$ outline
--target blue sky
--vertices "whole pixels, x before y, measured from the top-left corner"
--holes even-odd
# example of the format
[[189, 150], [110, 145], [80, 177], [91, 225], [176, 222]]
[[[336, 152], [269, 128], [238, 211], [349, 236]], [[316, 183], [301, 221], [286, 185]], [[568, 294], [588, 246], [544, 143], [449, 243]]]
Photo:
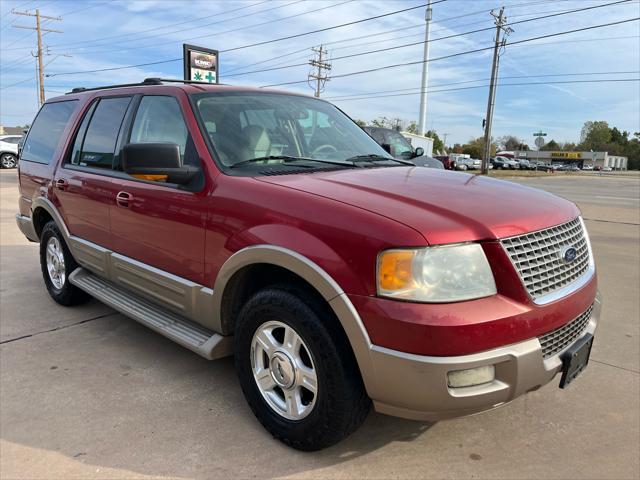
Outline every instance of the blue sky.
[[[181, 57], [183, 41], [222, 50], [340, 24], [420, 4], [427, 1], [307, 0], [249, 0], [245, 1], [101, 0], [0, 0], [0, 121], [5, 127], [30, 122], [37, 110], [35, 62], [30, 53], [36, 49], [36, 33], [10, 25], [33, 25], [36, 19], [10, 14], [11, 8], [33, 11], [38, 6], [43, 14], [64, 17], [63, 21], [46, 21], [44, 27], [65, 31], [43, 36], [48, 50], [46, 73], [53, 74], [132, 65]], [[502, 85], [497, 91], [493, 137], [514, 134], [533, 144], [532, 132], [542, 129], [558, 141], [577, 141], [584, 121], [601, 119], [630, 132], [640, 131], [640, 82], [596, 83], [510, 86], [506, 83], [640, 78], [640, 23], [634, 22], [506, 47], [499, 66]], [[228, 74], [306, 62], [311, 56], [310, 48], [324, 43], [332, 58], [424, 40], [424, 8], [359, 24], [284, 41], [222, 53], [220, 57], [220, 76], [223, 83], [258, 86], [306, 79], [310, 67], [306, 66], [225, 78]], [[487, 51], [430, 62], [428, 127], [447, 135], [448, 145], [482, 135], [482, 120], [485, 116], [492, 52]], [[419, 94], [350, 100], [343, 96], [393, 90], [408, 94], [420, 88], [421, 64], [330, 80], [321, 96], [331, 100], [353, 118], [369, 121], [379, 116], [396, 117], [411, 121], [417, 119], [420, 98]], [[508, 19], [515, 22], [538, 16], [614, 1], [600, 0], [448, 0], [433, 7], [432, 39], [492, 26], [491, 9], [505, 5]], [[513, 26], [510, 42], [532, 37], [640, 16], [640, 3], [636, 0], [627, 3]], [[76, 87], [140, 81], [149, 76], [182, 77], [182, 62], [177, 62], [98, 73], [52, 76], [45, 81], [47, 99]], [[361, 55], [333, 62], [332, 76], [398, 63], [422, 60], [422, 44], [375, 54]], [[490, 45], [494, 32], [487, 31], [431, 43], [431, 59]], [[280, 88], [312, 95], [312, 89], [304, 83]], [[440, 89], [480, 86], [480, 88], [435, 92]], [[599, 75], [558, 75], [599, 72]], [[535, 75], [559, 76], [522, 78]]]

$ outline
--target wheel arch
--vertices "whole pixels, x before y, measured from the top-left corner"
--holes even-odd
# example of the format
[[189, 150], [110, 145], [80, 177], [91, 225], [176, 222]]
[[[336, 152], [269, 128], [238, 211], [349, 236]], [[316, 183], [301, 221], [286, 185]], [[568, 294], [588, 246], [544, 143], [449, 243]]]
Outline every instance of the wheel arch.
[[65, 242], [69, 243], [69, 232], [64, 221], [56, 208], [51, 201], [43, 197], [38, 197], [33, 200], [31, 208], [32, 210], [32, 220], [34, 229], [39, 239], [44, 226], [48, 221], [52, 220], [56, 223], [64, 238]]
[[[284, 277], [301, 280], [306, 288], [310, 288], [325, 301], [339, 322], [350, 344], [366, 387], [373, 384], [374, 378], [370, 357], [371, 341], [360, 317], [346, 294], [335, 280], [316, 263], [292, 250], [272, 245], [257, 245], [244, 248], [233, 255], [225, 262], [216, 279], [213, 291], [213, 310], [218, 318], [215, 318], [216, 330], [225, 335], [233, 334], [234, 318], [239, 310], [238, 305], [242, 303], [238, 298], [243, 299], [243, 289], [250, 284], [252, 274], [263, 275], [267, 272], [279, 272], [273, 280], [269, 279], [266, 284], [275, 284]], [[263, 279], [257, 281], [257, 284], [264, 283]]]

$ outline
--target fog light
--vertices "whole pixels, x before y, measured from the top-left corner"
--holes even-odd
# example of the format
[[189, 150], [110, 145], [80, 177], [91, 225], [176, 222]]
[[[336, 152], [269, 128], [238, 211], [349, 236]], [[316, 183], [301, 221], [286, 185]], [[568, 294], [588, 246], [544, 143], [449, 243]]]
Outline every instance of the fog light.
[[448, 386], [454, 388], [467, 387], [492, 382], [495, 378], [495, 368], [493, 364], [488, 366], [485, 366], [462, 370], [448, 372]]

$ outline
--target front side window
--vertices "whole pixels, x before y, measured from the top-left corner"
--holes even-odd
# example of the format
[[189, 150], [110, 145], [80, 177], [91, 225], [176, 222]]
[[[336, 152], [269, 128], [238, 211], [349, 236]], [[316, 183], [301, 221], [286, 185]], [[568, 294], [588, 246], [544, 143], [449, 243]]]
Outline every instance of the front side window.
[[387, 143], [385, 139], [383, 131], [379, 130], [371, 130], [370, 134], [377, 143], [381, 145], [385, 143]]
[[[93, 111], [86, 116], [77, 138], [72, 155], [72, 163], [79, 166], [105, 169], [112, 169], [113, 165], [117, 140], [125, 114], [132, 97], [117, 97], [115, 98], [102, 98]], [[89, 122], [83, 140], [81, 139], [85, 122]]]
[[196, 109], [222, 166], [231, 168], [255, 165], [259, 168], [265, 164], [293, 166], [294, 160], [306, 161], [316, 167], [333, 162], [333, 166], [352, 164], [354, 157], [371, 156], [384, 161], [392, 160], [389, 155], [355, 123], [331, 104], [313, 98], [282, 94], [243, 92], [193, 94]]
[[174, 143], [179, 146], [181, 156], [184, 157], [189, 133], [178, 103], [174, 97], [166, 96], [146, 96], [141, 99], [131, 131], [130, 143], [152, 143], [159, 142]]
[[29, 132], [22, 150], [21, 159], [38, 163], [49, 164], [52, 160], [61, 138], [63, 132], [77, 104], [77, 100], [65, 101], [45, 104], [39, 112]]

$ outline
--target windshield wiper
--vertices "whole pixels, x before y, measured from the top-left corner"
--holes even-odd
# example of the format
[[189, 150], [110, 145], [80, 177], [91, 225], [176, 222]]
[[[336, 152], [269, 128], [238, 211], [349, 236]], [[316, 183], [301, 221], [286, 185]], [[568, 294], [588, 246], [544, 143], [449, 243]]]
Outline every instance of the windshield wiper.
[[[235, 168], [239, 166], [255, 163], [268, 160], [283, 160], [284, 165], [291, 162], [302, 161], [309, 161], [330, 164], [350, 167], [355, 166], [355, 162], [352, 161], [348, 162], [336, 161], [332, 160], [303, 157], [284, 155], [272, 155], [268, 156], [258, 157], [242, 161], [231, 165], [230, 168]], [[306, 165], [294, 165], [296, 166], [306, 168], [313, 168], [312, 166]]]
[[372, 162], [379, 161], [392, 161], [406, 165], [415, 166], [415, 164], [409, 161], [397, 159], [392, 157], [386, 157], [381, 155], [375, 154], [366, 154], [362, 155], [358, 155], [350, 157], [345, 160], [354, 162], [363, 161], [368, 161]]

